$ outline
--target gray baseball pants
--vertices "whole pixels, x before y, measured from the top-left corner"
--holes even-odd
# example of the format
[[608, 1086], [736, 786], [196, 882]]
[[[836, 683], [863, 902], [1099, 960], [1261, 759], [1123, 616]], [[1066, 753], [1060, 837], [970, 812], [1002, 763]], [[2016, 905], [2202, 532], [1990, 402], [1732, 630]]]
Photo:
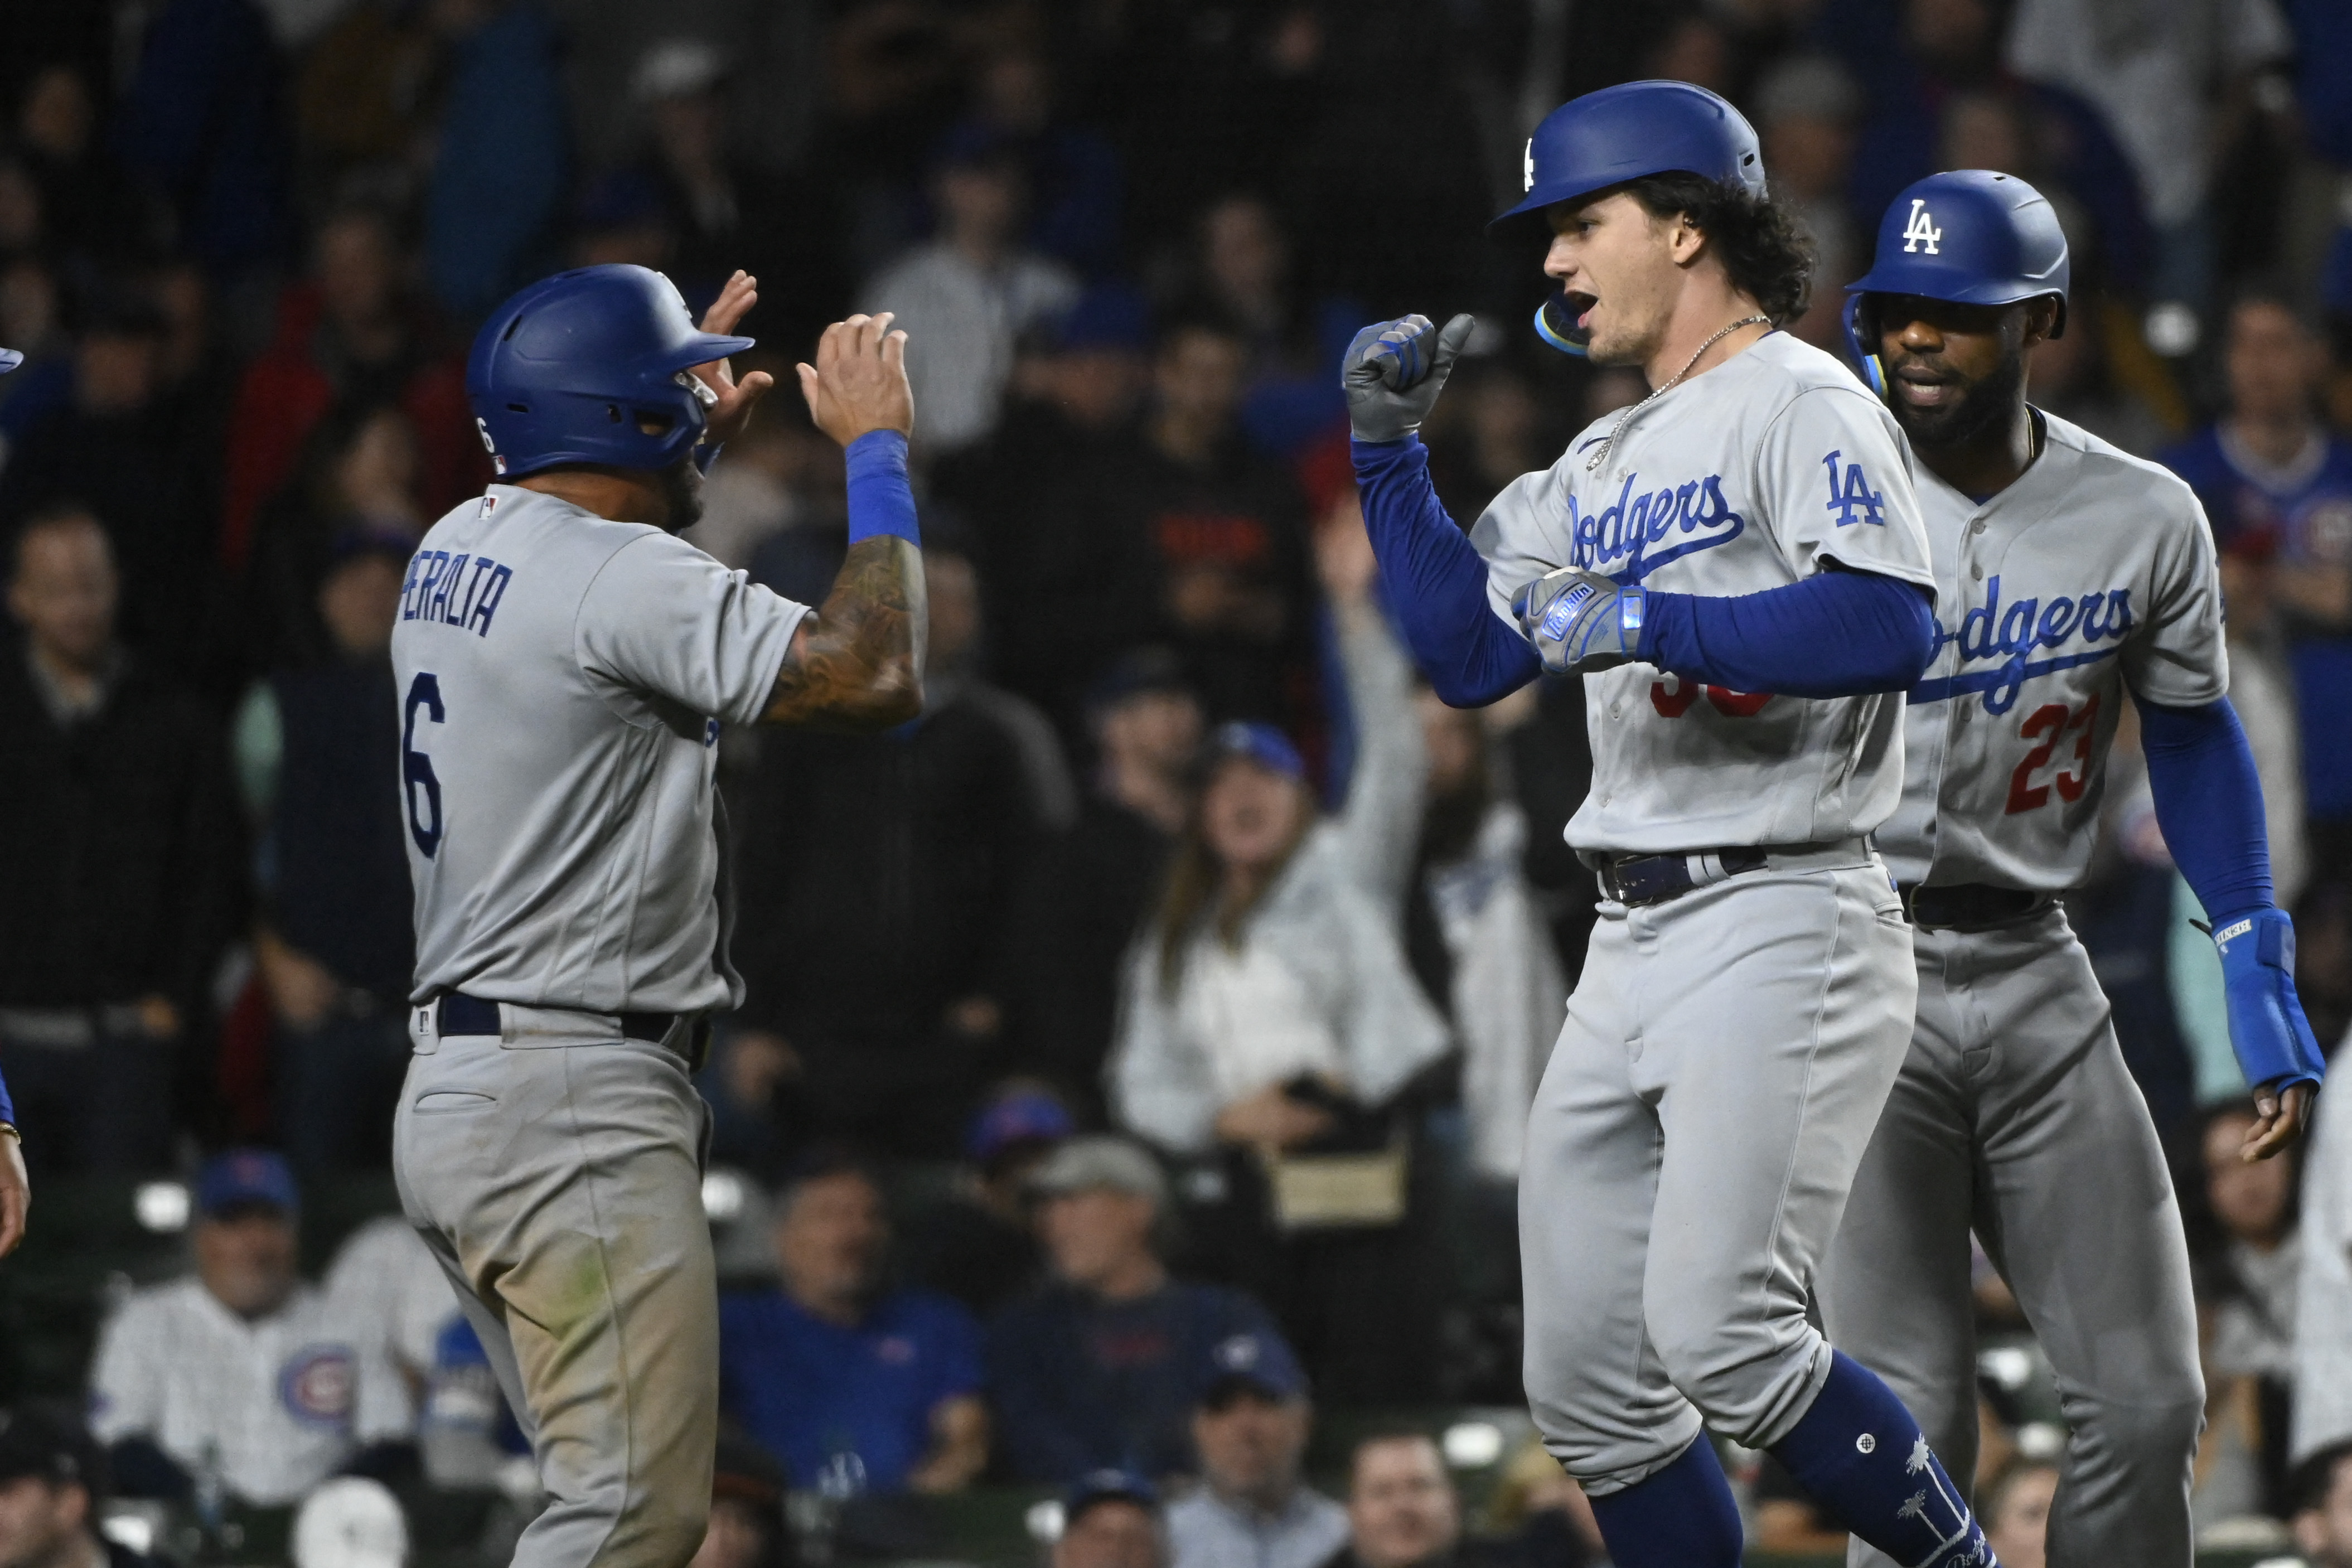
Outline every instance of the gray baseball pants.
[[1676, 1458], [1706, 1425], [1753, 1447], [1778, 1441], [1808, 1410], [1831, 1370], [1829, 1345], [1806, 1314], [1817, 1263], [1837, 1228], [1850, 1184], [1906, 1049], [1916, 983], [1907, 925], [1885, 868], [1857, 841], [1847, 848], [1791, 857], [1664, 902], [1634, 910], [1604, 901], [1586, 964], [1532, 1109], [1520, 1186], [1528, 1395], [1549, 1452], [1595, 1496], [1643, 1481]]
[[[1879, 1373], [1908, 1405], [1958, 1485], [1969, 1487], [1979, 1447], [1969, 1237], [1972, 1227], [2010, 1285], [2053, 1364], [2071, 1434], [2047, 1542], [2050, 1568], [2186, 1568], [2193, 1561], [2188, 1494], [2204, 1403], [2187, 1249], [2176, 1198], [2147, 1106], [2121, 1058], [2105, 998], [2061, 910], [1977, 934], [1931, 930], [1917, 931], [1918, 1016], [1907, 1056], [1857, 1179], [1824, 1277], [1823, 1310], [1840, 1347]], [[1849, 1568], [1885, 1568], [1892, 1561], [1857, 1543]]]
[[413, 1056], [394, 1123], [394, 1167], [405, 1212], [447, 1272], [532, 1448], [549, 1505], [520, 1536], [512, 1562], [520, 1568], [683, 1568], [701, 1543], [711, 1491], [718, 1405], [718, 1331], [714, 1259], [699, 1194], [708, 1115], [679, 1054], [663, 1046], [619, 1037], [617, 1021], [600, 1015], [501, 1006], [503, 1036], [437, 1037], [412, 1007]]

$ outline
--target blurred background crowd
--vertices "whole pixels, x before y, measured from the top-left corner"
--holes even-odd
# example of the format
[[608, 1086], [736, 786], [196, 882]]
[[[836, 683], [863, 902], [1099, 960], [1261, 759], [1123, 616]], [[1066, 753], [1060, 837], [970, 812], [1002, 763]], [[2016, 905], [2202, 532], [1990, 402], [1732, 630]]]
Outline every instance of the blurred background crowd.
[[[886, 737], [726, 733], [745, 1008], [723, 1026], [701, 1085], [717, 1115], [707, 1201], [727, 1280], [720, 1506], [703, 1568], [774, 1568], [799, 1554], [973, 1554], [1001, 1507], [1077, 1489], [1003, 1531], [1083, 1563], [1597, 1563], [1598, 1540], [1517, 1414], [1517, 1127], [1580, 962], [1594, 895], [1559, 836], [1590, 776], [1580, 689], [1555, 680], [1477, 714], [1437, 705], [1391, 635], [1351, 486], [1337, 362], [1359, 325], [1407, 311], [1477, 313], [1472, 349], [1426, 432], [1439, 490], [1459, 521], [1643, 385], [1539, 345], [1536, 257], [1486, 246], [1480, 225], [1517, 195], [1526, 130], [1566, 97], [1639, 76], [1699, 81], [1744, 107], [1820, 252], [1804, 339], [1843, 354], [1836, 313], [1893, 193], [1941, 167], [2023, 174], [2059, 205], [2075, 258], [2072, 330], [2034, 359], [2034, 401], [2191, 481], [2221, 547], [2236, 702], [2262, 765], [2279, 899], [2298, 916], [2300, 992], [2325, 1042], [2352, 1019], [2352, 6], [2326, 0], [0, 0], [0, 341], [28, 357], [0, 386], [0, 1047], [37, 1192], [33, 1239], [1, 1274], [0, 1568], [84, 1568], [91, 1550], [275, 1561], [296, 1503], [346, 1568], [500, 1558], [531, 1485], [479, 1349], [395, 1208], [387, 1167], [411, 952], [389, 633], [414, 541], [489, 477], [462, 389], [470, 329], [509, 290], [561, 266], [627, 260], [667, 271], [698, 310], [737, 267], [761, 279], [751, 366], [787, 373], [827, 320], [886, 309], [908, 331], [933, 632], [925, 715]], [[2228, 1047], [2219, 970], [2159, 834], [2126, 724], [2094, 882], [2069, 900], [2172, 1158], [2199, 1256], [2212, 1401], [2197, 1504], [2210, 1542], [2352, 1567], [2352, 1125], [2305, 1155], [2246, 1169], [2231, 1157], [2249, 1107]], [[820, 600], [845, 546], [840, 459], [782, 396], [716, 468], [696, 542], [793, 598]], [[1985, 1498], [2005, 1562], [2035, 1568], [2063, 1414], [2013, 1302], [1984, 1265]], [[1732, 1455], [1759, 1545], [1828, 1547], [1786, 1479]]]

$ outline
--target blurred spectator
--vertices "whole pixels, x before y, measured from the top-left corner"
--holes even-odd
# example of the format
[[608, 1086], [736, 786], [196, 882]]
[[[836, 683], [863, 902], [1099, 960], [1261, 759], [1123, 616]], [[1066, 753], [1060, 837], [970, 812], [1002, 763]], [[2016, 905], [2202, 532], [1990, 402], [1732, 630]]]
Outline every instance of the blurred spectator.
[[[1268, 1301], [1305, 1352], [1327, 1398], [1395, 1397], [1426, 1373], [1404, 1230], [1408, 1158], [1394, 1107], [1402, 1089], [1449, 1049], [1447, 1027], [1413, 980], [1400, 935], [1428, 767], [1404, 654], [1358, 583], [1351, 589], [1334, 576], [1339, 633], [1359, 745], [1344, 805], [1331, 821], [1319, 821], [1297, 750], [1271, 726], [1232, 723], [1218, 731], [1202, 796], [1171, 865], [1160, 908], [1139, 935], [1124, 973], [1120, 1032], [1108, 1077], [1116, 1118], [1181, 1160], [1208, 1164], [1222, 1199], [1190, 1215], [1211, 1270]], [[1351, 1163], [1353, 1212], [1324, 1213], [1283, 1199], [1284, 1162], [1335, 1157]]]
[[360, 1462], [371, 1446], [397, 1441], [407, 1434], [407, 1401], [382, 1352], [321, 1292], [296, 1275], [297, 1190], [289, 1167], [275, 1153], [242, 1148], [213, 1157], [195, 1181], [194, 1276], [133, 1292], [102, 1329], [90, 1386], [93, 1434], [112, 1450], [115, 1478], [126, 1494], [184, 1500], [216, 1487], [236, 1500], [263, 1508], [289, 1505], [328, 1476]]
[[1203, 1485], [1167, 1510], [1173, 1568], [1223, 1568], [1244, 1562], [1261, 1568], [1317, 1568], [1348, 1542], [1349, 1527], [1347, 1510], [1303, 1483], [1301, 1468], [1313, 1419], [1305, 1377], [1287, 1344], [1270, 1332], [1235, 1334], [1213, 1347], [1202, 1368], [1192, 1429]]
[[[757, 421], [727, 445], [723, 460], [715, 465], [704, 486], [702, 519], [680, 535], [734, 570], [751, 567], [761, 544], [787, 529], [805, 529], [812, 537], [821, 529], [820, 508], [812, 490], [830, 475], [837, 491], [841, 485], [841, 464], [821, 460], [830, 442], [788, 415]], [[745, 368], [746, 356], [737, 361], [739, 374]]]
[[2328, 1447], [2352, 1443], [2352, 1115], [2330, 1106], [2320, 1109], [2306, 1148], [2299, 1237], [2301, 1258], [2294, 1319], [2292, 1458], [2299, 1464]]
[[15, 540], [7, 605], [24, 639], [0, 662], [0, 1063], [18, 1108], [32, 1170], [124, 1173], [162, 1168], [173, 1159], [173, 1065], [203, 1004], [235, 914], [237, 830], [211, 719], [167, 679], [168, 654], [142, 659], [125, 652], [114, 637], [115, 568], [103, 528], [87, 510], [62, 509], [36, 514]]
[[175, 215], [178, 245], [226, 279], [274, 259], [285, 244], [289, 127], [281, 90], [282, 66], [262, 15], [249, 0], [166, 0], [149, 17], [138, 41], [137, 68], [114, 113], [113, 140], [126, 162], [163, 193]]
[[552, 26], [533, 0], [431, 0], [427, 11], [449, 54], [448, 72], [425, 206], [425, 275], [436, 300], [461, 320], [478, 319], [518, 286], [548, 268], [548, 252], [566, 182], [568, 134], [558, 62], [560, 45]]
[[996, 623], [994, 671], [1007, 686], [1044, 706], [1076, 752], [1085, 747], [1084, 700], [1090, 685], [1119, 653], [1147, 635], [1158, 609], [1149, 544], [1127, 520], [1133, 503], [1124, 488], [1134, 419], [1149, 377], [1150, 317], [1141, 297], [1121, 287], [1093, 289], [1039, 333], [1017, 376], [1005, 416], [991, 438], [943, 459], [934, 470], [938, 494], [967, 513], [974, 525], [986, 596]]
[[1449, 515], [1468, 526], [1483, 514], [1496, 495], [1523, 474], [1548, 468], [1557, 453], [1548, 447], [1547, 414], [1523, 370], [1505, 360], [1457, 364], [1437, 412], [1423, 433], [1431, 448], [1432, 478]]
[[363, 1342], [373, 1346], [413, 1394], [426, 1390], [440, 1357], [441, 1339], [461, 1314], [455, 1289], [433, 1255], [403, 1215], [387, 1215], [364, 1222], [341, 1242], [320, 1285], [331, 1304]]
[[758, 766], [740, 795], [741, 910], [734, 953], [751, 989], [736, 1046], [751, 1034], [785, 1047], [800, 1089], [825, 1131], [908, 1154], [952, 1152], [980, 1086], [994, 1076], [1007, 986], [1013, 897], [1040, 839], [1071, 820], [1074, 795], [1048, 724], [1030, 704], [977, 678], [981, 611], [971, 563], [940, 542], [925, 551], [931, 629], [923, 717], [885, 736], [840, 736], [797, 731], [762, 734]]
[[2305, 1478], [2293, 1522], [2295, 1542], [2309, 1560], [2309, 1568], [2352, 1568], [2352, 1445], [2340, 1444], [2314, 1456], [2305, 1468]]
[[806, 1485], [835, 1488], [837, 1495], [861, 1490], [940, 1492], [961, 1489], [985, 1467], [990, 1425], [982, 1404], [980, 1331], [965, 1311], [946, 1297], [883, 1288], [889, 1232], [881, 1189], [864, 1166], [830, 1154], [814, 1156], [779, 1196], [773, 1239], [782, 1283], [778, 1290], [732, 1293], [721, 1302], [721, 1409]]
[[210, 543], [210, 497], [217, 475], [210, 429], [179, 401], [167, 397], [163, 377], [167, 320], [143, 289], [103, 284], [79, 316], [71, 393], [24, 430], [0, 476], [0, 537], [16, 529], [34, 512], [69, 503], [88, 507], [105, 521], [120, 571], [123, 634], [133, 647], [183, 667], [195, 664], [214, 594]]
[[1377, 1433], [1357, 1443], [1350, 1459], [1347, 1510], [1349, 1525], [1349, 1542], [1328, 1561], [1325, 1568], [1442, 1568], [1463, 1561], [1462, 1502], [1436, 1444], [1423, 1432]]
[[1207, 304], [1243, 331], [1249, 353], [1239, 414], [1241, 425], [1260, 451], [1288, 459], [1345, 416], [1339, 370], [1348, 344], [1362, 322], [1363, 310], [1350, 301], [1307, 299], [1293, 268], [1289, 244], [1269, 202], [1253, 194], [1233, 194], [1213, 202], [1201, 216], [1197, 289]]
[[388, 201], [411, 199], [427, 170], [436, 102], [433, 89], [440, 58], [429, 8], [397, 0], [336, 0], [341, 11], [299, 58], [293, 93], [299, 184], [312, 206], [362, 190]]
[[414, 959], [410, 892], [397, 784], [383, 762], [399, 745], [397, 699], [388, 651], [412, 542], [398, 535], [355, 532], [337, 540], [316, 601], [333, 651], [331, 662], [280, 671], [251, 689], [235, 723], [236, 769], [247, 812], [257, 830], [256, 961], [278, 1020], [277, 1105], [283, 1144], [305, 1173], [387, 1166], [392, 1112], [407, 1064], [406, 1001]]
[[0, 1412], [0, 1568], [148, 1568], [158, 1561], [100, 1533], [100, 1511], [108, 1499], [105, 1458], [78, 1418], [62, 1406], [26, 1403]]
[[89, 77], [74, 64], [58, 60], [36, 68], [25, 83], [16, 107], [15, 158], [37, 191], [41, 240], [52, 253], [86, 264], [151, 253], [168, 231], [166, 221], [105, 147], [99, 134], [100, 109]]
[[917, 403], [924, 411], [917, 439], [927, 457], [967, 447], [994, 428], [1020, 335], [1075, 304], [1080, 285], [1065, 266], [1025, 249], [1020, 239], [1028, 190], [1013, 149], [993, 132], [971, 127], [952, 136], [941, 150], [931, 183], [939, 215], [938, 235], [887, 267], [862, 289], [861, 310], [890, 312], [921, 348], [908, 355], [908, 367]]
[[2117, 376], [2105, 342], [2114, 327], [2106, 303], [2078, 284], [2069, 307], [2066, 331], [2057, 338], [2046, 339], [2031, 352], [2031, 398], [2035, 405], [2140, 458], [2153, 458], [2170, 434], [2163, 417]]
[[2232, 532], [2220, 549], [2219, 564], [2226, 612], [2230, 700], [2247, 734], [2261, 784], [2274, 897], [2280, 907], [2293, 909], [2310, 878], [2310, 852], [2305, 832], [2305, 779], [2290, 650], [2277, 606], [2280, 569], [2275, 558], [2277, 535], [2267, 528]]
[[2283, 65], [2293, 49], [2293, 37], [2274, 0], [2199, 0], [2195, 4], [2134, 5], [2126, 11], [2092, 0], [2019, 0], [2006, 37], [2005, 58], [2020, 76], [2068, 88], [2098, 107], [2129, 159], [2158, 237], [2157, 267], [2149, 284], [2153, 297], [2203, 308], [2210, 293], [2214, 251], [2206, 206], [2216, 158], [2216, 134], [2224, 103], [2253, 73]]
[[1049, 842], [1036, 861], [1016, 924], [1023, 975], [1017, 1024], [1024, 1063], [1093, 1103], [1099, 1099], [1103, 1062], [1115, 1029], [1119, 968], [1192, 808], [1194, 775], [1203, 729], [1202, 710], [1172, 653], [1144, 647], [1123, 658], [1097, 682], [1087, 704], [1096, 773], [1073, 826]]
[[1843, 67], [1830, 56], [1809, 53], [1787, 57], [1765, 71], [1755, 90], [1756, 120], [1774, 191], [1795, 207], [1816, 248], [1811, 307], [1792, 330], [1803, 340], [1835, 354], [1844, 350], [1841, 322], [1846, 284], [1866, 270], [1876, 214], [1858, 224], [1849, 203], [1855, 124], [1863, 107], [1862, 92]]
[[[64, 329], [59, 283], [49, 264], [36, 256], [19, 255], [0, 262], [0, 341], [26, 356], [24, 364], [0, 382], [0, 466], [4, 468], [10, 449], [26, 428], [69, 395], [74, 381], [74, 343]], [[4, 222], [10, 179], [10, 165], [0, 160], [0, 220]]]
[[2060, 1470], [2050, 1464], [2028, 1462], [2017, 1464], [2000, 1476], [1984, 1494], [1979, 1510], [1988, 1539], [2003, 1568], [2046, 1568], [2049, 1517], [2060, 1481]]
[[1118, 258], [1120, 237], [1121, 177], [1117, 153], [1099, 134], [1062, 122], [1057, 113], [1053, 61], [1045, 52], [1018, 43], [999, 46], [983, 56], [973, 73], [974, 109], [967, 124], [1003, 140], [1019, 161], [1029, 196], [1026, 237], [1033, 248], [1090, 278], [1106, 275]]
[[2209, 1405], [2228, 1400], [2233, 1384], [2254, 1417], [2253, 1448], [2263, 1510], [2276, 1511], [2283, 1506], [2288, 1460], [2290, 1398], [2294, 1371], [2295, 1303], [2301, 1254], [2296, 1209], [2299, 1152], [2292, 1149], [2268, 1161], [2249, 1163], [2238, 1152], [2254, 1117], [2251, 1102], [2229, 1102], [2207, 1113], [2201, 1141], [2207, 1206], [2219, 1231], [2207, 1265], [2212, 1335], [2204, 1358], [2209, 1384]]
[[2320, 337], [2283, 300], [2257, 294], [2242, 299], [2228, 313], [2224, 356], [2229, 411], [2222, 418], [2160, 458], [2196, 489], [2224, 546], [2244, 532], [2268, 532], [2279, 563], [2270, 581], [2292, 640], [2304, 755], [2306, 802], [2328, 871], [2345, 848], [2335, 841], [2352, 822], [2352, 445], [2327, 432], [2315, 416], [2315, 397], [2326, 361]]
[[[1297, 713], [1307, 677], [1313, 603], [1303, 501], [1288, 474], [1244, 441], [1237, 419], [1247, 364], [1245, 342], [1232, 323], [1221, 316], [1192, 314], [1162, 324], [1152, 368], [1154, 404], [1143, 425], [1143, 440], [1128, 444], [1103, 468], [1097, 531], [1110, 534], [1104, 546], [1105, 588], [1126, 616], [1128, 644], [1164, 640], [1182, 658], [1211, 718], [1283, 721]], [[1127, 550], [1137, 550], [1138, 575], [1122, 571]], [[1109, 650], [1087, 668], [1101, 669]]]
[[258, 674], [312, 668], [345, 657], [322, 609], [325, 581], [346, 559], [352, 541], [365, 538], [403, 563], [429, 522], [418, 500], [418, 453], [414, 426], [395, 406], [345, 405], [330, 411], [310, 432], [297, 476], [259, 512], [244, 597], [245, 666]]
[[1498, 1531], [1514, 1532], [1531, 1568], [1581, 1568], [1606, 1557], [1586, 1494], [1532, 1435], [1504, 1466], [1486, 1501], [1487, 1524]]
[[958, 1300], [982, 1319], [1032, 1285], [1040, 1271], [1041, 1255], [1027, 1219], [1025, 1184], [1032, 1173], [1076, 1128], [1067, 1106], [1050, 1089], [1031, 1079], [1015, 1079], [1000, 1085], [982, 1100], [965, 1136], [966, 1163], [959, 1167], [953, 1190], [917, 1221], [904, 1248], [907, 1276], [914, 1282]]
[[718, 1441], [709, 1520], [702, 1542], [687, 1568], [796, 1568], [800, 1555], [784, 1511], [786, 1478], [774, 1460], [755, 1444], [732, 1432], [722, 1430]]
[[1009, 1467], [1024, 1481], [1066, 1481], [1092, 1468], [1114, 1465], [1160, 1477], [1195, 1472], [1189, 1419], [1211, 1352], [1239, 1335], [1275, 1341], [1274, 1326], [1262, 1308], [1237, 1291], [1171, 1280], [1153, 1242], [1170, 1218], [1166, 1181], [1150, 1155], [1125, 1139], [1095, 1135], [1065, 1142], [1034, 1174], [1028, 1186], [1037, 1204], [1035, 1224], [1048, 1260], [1049, 1280], [1035, 1292], [1006, 1308], [992, 1324], [989, 1338], [990, 1392]]
[[659, 187], [645, 174], [633, 168], [600, 171], [586, 181], [572, 208], [568, 261], [571, 266], [634, 265], [667, 273], [674, 269], [679, 235]]
[[[462, 363], [439, 351], [425, 316], [404, 283], [407, 263], [390, 219], [375, 210], [355, 207], [340, 210], [320, 225], [312, 238], [313, 279], [287, 291], [280, 307], [276, 341], [246, 373], [237, 395], [222, 507], [221, 551], [232, 563], [242, 563], [254, 542], [257, 513], [288, 484], [310, 479], [310, 493], [297, 498], [315, 502], [317, 477], [302, 474], [302, 456], [318, 426], [338, 406], [355, 411], [393, 405], [407, 416], [415, 447], [415, 503], [427, 521], [483, 487], [488, 469], [465, 395]], [[363, 425], [367, 416], [352, 413], [352, 427]]]
[[1050, 1557], [1049, 1568], [1169, 1568], [1170, 1546], [1156, 1489], [1147, 1478], [1129, 1471], [1112, 1469], [1092, 1472], [1074, 1486], [1063, 1503], [1063, 1525]]

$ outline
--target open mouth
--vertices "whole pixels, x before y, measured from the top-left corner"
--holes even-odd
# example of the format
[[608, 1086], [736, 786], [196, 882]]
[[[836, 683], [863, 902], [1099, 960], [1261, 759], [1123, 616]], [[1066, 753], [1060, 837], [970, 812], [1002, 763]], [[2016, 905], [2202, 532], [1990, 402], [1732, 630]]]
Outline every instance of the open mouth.
[[1591, 316], [1597, 304], [1597, 297], [1591, 294], [1568, 289], [1564, 294], [1567, 311], [1580, 331], [1589, 332], [1591, 329]]
[[1893, 370], [1892, 383], [1897, 395], [1906, 405], [1925, 409], [1949, 407], [1960, 399], [1963, 390], [1958, 378], [1948, 373], [1915, 363], [1906, 363]]

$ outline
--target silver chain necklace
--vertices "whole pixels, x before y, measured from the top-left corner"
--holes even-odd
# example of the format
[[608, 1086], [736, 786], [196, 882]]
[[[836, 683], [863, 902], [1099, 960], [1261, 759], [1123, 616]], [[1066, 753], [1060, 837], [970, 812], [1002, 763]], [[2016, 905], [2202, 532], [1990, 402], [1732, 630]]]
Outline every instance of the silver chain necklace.
[[1678, 373], [1640, 402], [1627, 408], [1585, 465], [1587, 472], [1594, 472], [1604, 463], [1617, 438], [1632, 417], [1650, 403], [1679, 384], [1708, 350], [1729, 334], [1749, 325], [1770, 325], [1769, 318], [1762, 314], [1754, 314], [1734, 321], [1720, 329], [1704, 342]]

